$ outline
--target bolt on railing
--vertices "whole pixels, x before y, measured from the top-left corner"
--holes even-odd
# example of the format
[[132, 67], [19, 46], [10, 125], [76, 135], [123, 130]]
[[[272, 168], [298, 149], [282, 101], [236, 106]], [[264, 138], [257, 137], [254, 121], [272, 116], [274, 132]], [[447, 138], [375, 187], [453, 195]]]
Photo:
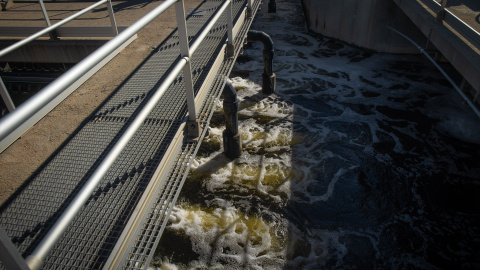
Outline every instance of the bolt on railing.
[[[197, 37], [189, 49], [183, 0], [167, 0], [121, 33], [116, 37], [105, 44], [42, 90], [11, 113], [5, 116], [0, 122], [0, 141], [4, 138], [18, 125], [46, 104], [62, 91], [69, 86], [105, 57], [170, 7], [176, 3], [176, 11], [181, 52], [181, 57], [153, 95], [131, 123], [88, 180], [47, 234], [36, 247], [34, 251], [25, 259], [30, 269], [40, 269], [47, 255], [63, 234], [110, 168], [161, 98], [182, 69], [184, 73], [189, 120], [196, 120], [195, 98], [190, 63], [190, 59], [203, 40], [226, 9], [231, 14], [231, 0], [226, 0], [218, 9], [207, 25]], [[233, 23], [228, 22], [228, 37], [231, 44], [233, 38]], [[227, 17], [231, 20], [231, 15]], [[98, 3], [108, 1], [104, 0]]]

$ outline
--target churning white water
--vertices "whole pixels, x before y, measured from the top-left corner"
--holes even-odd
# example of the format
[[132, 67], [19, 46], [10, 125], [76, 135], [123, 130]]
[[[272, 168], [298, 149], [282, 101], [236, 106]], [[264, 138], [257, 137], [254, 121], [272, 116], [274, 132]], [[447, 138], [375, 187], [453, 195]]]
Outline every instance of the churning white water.
[[480, 122], [438, 72], [422, 56], [394, 55], [368, 52], [307, 32], [299, 0], [277, 0], [277, 14], [268, 14], [265, 9], [258, 14], [251, 29], [267, 32], [275, 42], [274, 70], [277, 76], [277, 92], [270, 96], [261, 95], [262, 44], [254, 44], [239, 58], [236, 68], [249, 76], [231, 78], [241, 102], [239, 117], [244, 150], [241, 157], [233, 161], [224, 156], [222, 147], [223, 115], [220, 105], [212, 119], [209, 138], [204, 141], [150, 267], [165, 269], [399, 269], [480, 268], [480, 199]]

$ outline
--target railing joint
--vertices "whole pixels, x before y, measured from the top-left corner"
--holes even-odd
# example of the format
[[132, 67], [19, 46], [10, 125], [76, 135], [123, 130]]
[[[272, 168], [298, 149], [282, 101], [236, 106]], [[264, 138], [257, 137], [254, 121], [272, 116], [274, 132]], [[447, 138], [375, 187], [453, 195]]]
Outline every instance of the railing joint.
[[227, 44], [226, 48], [226, 52], [225, 54], [227, 58], [233, 58], [235, 54], [235, 44]]
[[187, 120], [186, 126], [186, 130], [187, 136], [186, 135], [187, 142], [195, 142], [199, 141], [201, 135], [203, 130], [203, 126], [198, 118], [194, 120]]

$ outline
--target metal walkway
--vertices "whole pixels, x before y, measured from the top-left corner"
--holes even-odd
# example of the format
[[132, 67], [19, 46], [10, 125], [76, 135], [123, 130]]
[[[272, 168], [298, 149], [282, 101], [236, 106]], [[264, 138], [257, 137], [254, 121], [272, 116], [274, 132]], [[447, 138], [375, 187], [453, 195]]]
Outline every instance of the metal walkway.
[[[178, 76], [111, 168], [45, 260], [43, 269], [62, 269], [97, 268], [112, 269], [129, 268], [142, 269], [148, 266], [167, 221], [170, 212], [177, 198], [206, 129], [202, 133], [199, 141], [187, 142], [184, 138], [187, 109], [183, 76]], [[106, 155], [180, 58], [179, 39], [175, 31], [143, 63], [69, 138], [42, 167], [37, 170], [20, 190], [15, 193], [0, 209], [0, 224], [24, 258], [31, 253], [92, 174]], [[235, 26], [235, 56], [231, 58], [224, 57], [225, 44], [227, 37], [227, 16], [223, 14], [193, 56], [191, 62], [193, 81], [198, 111], [197, 116], [202, 124], [207, 126], [225, 83], [225, 77], [229, 75], [260, 2], [254, 1], [251, 18], [246, 17], [247, 0], [233, 0], [232, 9]], [[186, 19], [190, 42], [194, 40], [209, 21], [223, 1], [206, 0]]]

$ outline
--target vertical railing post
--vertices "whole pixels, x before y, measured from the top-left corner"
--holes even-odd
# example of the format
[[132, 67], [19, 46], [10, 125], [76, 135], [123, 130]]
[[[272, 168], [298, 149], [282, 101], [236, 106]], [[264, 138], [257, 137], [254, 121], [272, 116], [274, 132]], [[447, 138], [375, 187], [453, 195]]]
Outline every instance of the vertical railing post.
[[440, 23], [441, 22], [444, 20], [446, 12], [445, 7], [446, 9], [447, 0], [442, 0], [441, 3], [441, 7], [439, 11], [437, 12], [436, 21]]
[[200, 137], [200, 125], [196, 117], [195, 98], [191, 68], [191, 57], [190, 53], [187, 29], [186, 24], [186, 20], [184, 8], [184, 0], [179, 0], [175, 5], [177, 24], [178, 29], [179, 43], [181, 52], [181, 56], [188, 59], [188, 61], [184, 67], [183, 70], [186, 95], [188, 112], [187, 135], [188, 139], [194, 139]]
[[0, 260], [6, 269], [15, 269], [28, 270], [30, 269], [24, 259], [18, 251], [14, 244], [13, 244], [8, 236], [0, 226]]
[[[46, 9], [44, 5], [43, 0], [39, 0], [39, 3], [41, 7], [43, 15], [44, 15], [45, 20], [47, 24], [47, 27], [50, 27], [51, 25], [51, 23], [48, 16]], [[58, 38], [55, 31], [50, 31], [49, 34], [51, 40], [57, 40]]]
[[0, 94], [9, 112], [13, 111], [15, 108], [15, 106], [11, 98], [3, 81], [0, 76]]
[[228, 6], [226, 11], [227, 15], [227, 21], [228, 27], [227, 34], [228, 32], [227, 51], [227, 57], [233, 57], [235, 52], [235, 47], [233, 43], [233, 26], [232, 7], [232, 2], [230, 2]]
[[112, 5], [111, 0], [108, 0], [106, 4], [107, 6], [108, 11], [111, 24], [112, 30], [114, 36], [118, 35], [118, 30], [115, 19]]

